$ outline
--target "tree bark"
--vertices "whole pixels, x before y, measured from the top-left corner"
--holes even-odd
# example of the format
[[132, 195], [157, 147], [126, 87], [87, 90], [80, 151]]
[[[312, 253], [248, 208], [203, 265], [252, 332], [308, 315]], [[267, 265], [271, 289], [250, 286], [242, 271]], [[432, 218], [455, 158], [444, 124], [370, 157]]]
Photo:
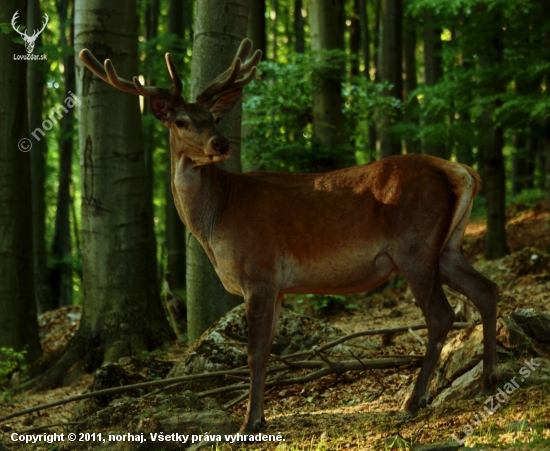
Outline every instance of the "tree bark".
[[[441, 29], [434, 26], [433, 19], [431, 12], [425, 10], [424, 19], [424, 73], [426, 86], [432, 86], [436, 84], [443, 75], [442, 60], [442, 52]], [[423, 147], [424, 153], [444, 158], [448, 158], [444, 143], [442, 141], [443, 137], [436, 136], [424, 141]], [[438, 118], [428, 116], [425, 121], [427, 126], [433, 125], [438, 122]]]
[[[186, 262], [185, 227], [179, 216], [175, 206], [171, 186], [171, 176], [170, 151], [166, 155], [167, 162], [165, 179], [166, 215], [166, 239], [167, 261], [167, 271], [170, 275], [173, 290], [183, 290], [186, 286]], [[168, 8], [168, 33], [173, 34], [177, 36], [177, 42], [183, 45], [185, 33], [185, 21], [181, 19], [186, 13], [184, 6], [187, 6], [179, 0], [170, 0]], [[182, 52], [184, 50], [180, 47], [171, 50]]]
[[[47, 148], [47, 141], [45, 137], [39, 141], [34, 139], [33, 150], [30, 154], [31, 167], [32, 204], [33, 214], [33, 247], [36, 302], [39, 313], [56, 308], [56, 302], [50, 289], [45, 234], [45, 215], [46, 211], [45, 196], [45, 171]], [[41, 128], [42, 120], [44, 78], [44, 72], [47, 68], [45, 63], [37, 61], [27, 65], [27, 81], [29, 112], [29, 136], [37, 128]], [[29, 0], [28, 5], [27, 30], [40, 29], [43, 20], [38, 0]], [[35, 43], [35, 50], [39, 51], [42, 46], [41, 34], [37, 36]]]
[[295, 51], [298, 53], [305, 53], [305, 45], [304, 22], [304, 18], [302, 14], [303, 4], [303, 0], [294, 0], [294, 19], [295, 41]]
[[[248, 0], [199, 0], [197, 10], [193, 48], [193, 58], [191, 72], [191, 101], [219, 74], [229, 67], [238, 48], [247, 31], [248, 9]], [[194, 236], [187, 232], [187, 290], [188, 332], [190, 344], [195, 342], [203, 332], [225, 313], [242, 301], [241, 297], [229, 294], [224, 288], [203, 249]], [[240, 172], [241, 111], [242, 107], [240, 101], [226, 117], [220, 122], [219, 129], [230, 141], [232, 150], [230, 159], [223, 165], [224, 169], [234, 172]]]
[[[405, 77], [404, 90], [403, 97], [406, 104], [407, 113], [412, 121], [418, 126], [416, 113], [419, 107], [419, 104], [416, 96], [412, 97], [409, 95], [417, 89], [417, 73], [416, 58], [415, 54], [416, 50], [416, 21], [410, 16], [406, 16], [404, 20], [403, 45], [403, 57]], [[406, 140], [406, 149], [407, 153], [417, 153], [421, 151], [421, 146], [419, 141], [413, 137]]]
[[[371, 43], [369, 21], [367, 7], [367, 0], [359, 0], [360, 23], [361, 35], [361, 46], [363, 55], [364, 67], [364, 74], [367, 80], [370, 81], [371, 58], [370, 41]], [[368, 117], [368, 136], [367, 140], [368, 144], [368, 152], [370, 153], [372, 162], [376, 159], [376, 125], [373, 117]], [[376, 62], [373, 60], [373, 66], [376, 73]]]
[[[72, 301], [72, 266], [70, 262], [71, 256], [71, 240], [70, 217], [71, 200], [70, 189], [72, 177], [73, 135], [74, 127], [74, 112], [73, 108], [69, 108], [60, 121], [61, 129], [59, 175], [59, 181], [56, 205], [56, 213], [52, 246], [52, 254], [54, 258], [54, 265], [50, 272], [50, 281], [53, 295], [57, 306], [71, 305]], [[74, 31], [72, 23], [74, 23], [74, 3], [69, 0], [63, 0], [59, 5], [58, 11], [60, 19], [60, 47], [73, 46]], [[64, 68], [65, 98], [69, 98], [70, 93], [76, 93], [76, 87], [74, 65], [74, 55], [70, 54], [65, 56], [63, 60]], [[69, 39], [67, 39], [67, 30], [69, 34]], [[69, 16], [70, 6], [72, 10]]]
[[248, 25], [248, 36], [252, 41], [254, 45], [254, 49], [258, 49], [262, 51], [263, 55], [266, 55], [267, 44], [266, 29], [266, 20], [265, 16], [266, 10], [265, 0], [254, 0], [250, 2]]
[[[26, 358], [30, 363], [42, 354], [38, 333], [36, 310], [33, 258], [33, 232], [31, 186], [31, 161], [30, 154], [34, 149], [29, 149], [29, 142], [21, 142], [22, 139], [29, 139], [27, 102], [26, 93], [26, 78], [27, 62], [14, 59], [13, 55], [25, 54], [25, 47], [14, 42], [15, 31], [8, 34], [0, 33], [0, 56], [2, 60], [2, 69], [0, 73], [0, 150], [0, 346], [11, 348], [17, 351], [27, 350]], [[3, 12], [12, 14], [19, 10], [21, 15], [26, 9], [26, 2], [21, 0], [4, 0], [3, 5]]]
[[352, 77], [358, 75], [360, 71], [360, 53], [362, 48], [361, 17], [361, 0], [353, 0], [353, 8], [351, 17], [350, 38], [349, 37], [350, 52], [352, 59], [350, 69], [350, 74]]
[[[345, 167], [347, 159], [343, 147], [345, 140], [343, 131], [344, 121], [342, 110], [343, 101], [341, 90], [341, 78], [344, 68], [335, 61], [328, 61], [324, 63], [330, 63], [331, 67], [319, 74], [319, 81], [313, 92], [313, 136], [315, 144], [330, 151], [330, 156], [324, 161], [320, 160], [315, 170], [322, 171]], [[310, 5], [310, 15], [311, 47], [314, 52], [323, 52], [338, 49], [343, 49], [343, 31], [344, 15], [343, 4], [337, 0], [311, 0]], [[319, 53], [317, 58], [330, 58], [325, 54]]]
[[[82, 251], [84, 302], [80, 326], [68, 349], [91, 368], [104, 363], [117, 361], [120, 357], [138, 355], [143, 351], [154, 349], [175, 338], [168, 324], [161, 304], [155, 262], [151, 244], [153, 240], [149, 205], [146, 190], [146, 179], [140, 114], [137, 97], [117, 90], [99, 79], [80, 63], [77, 67], [78, 94], [82, 103], [79, 113], [79, 136], [82, 158]], [[108, 0], [77, 0], [75, 7], [75, 54], [83, 48], [89, 48], [101, 61], [111, 57], [120, 76], [128, 78], [137, 73], [137, 21], [135, 0], [112, 1]], [[68, 357], [59, 362], [61, 366], [67, 365]]]
[[[506, 221], [505, 214], [505, 174], [503, 150], [504, 144], [504, 134], [502, 126], [496, 124], [492, 118], [493, 111], [489, 109], [483, 113], [481, 127], [483, 131], [483, 140], [480, 147], [484, 171], [485, 197], [485, 202], [487, 214], [487, 232], [485, 238], [485, 257], [490, 260], [500, 258], [508, 253], [505, 226]], [[500, 16], [497, 12], [492, 18], [487, 40], [481, 50], [480, 63], [481, 67], [495, 67], [502, 63], [503, 57], [502, 29]], [[483, 81], [483, 87], [485, 95], [493, 95], [502, 92], [505, 88], [500, 80], [489, 79]], [[500, 106], [498, 100], [494, 107]]]
[[[402, 6], [402, 0], [382, 0], [382, 26], [381, 59], [381, 80], [392, 84], [386, 95], [402, 100], [402, 26], [403, 19]], [[395, 135], [391, 128], [393, 122], [390, 118], [386, 118], [381, 125], [380, 135], [381, 139], [380, 150], [380, 154], [381, 158], [393, 155], [401, 154], [402, 150], [401, 140]]]

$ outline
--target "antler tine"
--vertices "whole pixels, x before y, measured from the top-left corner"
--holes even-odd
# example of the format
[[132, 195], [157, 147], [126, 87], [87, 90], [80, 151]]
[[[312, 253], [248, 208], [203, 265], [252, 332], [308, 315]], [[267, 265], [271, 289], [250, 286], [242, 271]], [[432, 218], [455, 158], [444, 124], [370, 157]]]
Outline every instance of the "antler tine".
[[136, 84], [129, 81], [118, 77], [117, 73], [111, 60], [107, 59], [104, 64], [105, 70], [108, 78], [107, 82], [113, 86], [123, 91], [136, 95], [142, 95], [146, 97], [150, 97], [150, 95], [140, 92], [135, 85]]
[[105, 82], [121, 90], [131, 94], [144, 96], [148, 98], [153, 97], [161, 99], [170, 100], [180, 99], [182, 88], [182, 83], [180, 79], [171, 56], [167, 53], [167, 63], [173, 82], [171, 89], [166, 89], [153, 86], [145, 86], [141, 84], [138, 78], [134, 76], [132, 81], [127, 80], [119, 77], [111, 60], [107, 59], [103, 66], [88, 49], [84, 49], [78, 54], [81, 61], [95, 74]]
[[136, 95], [140, 95], [133, 84], [127, 80], [119, 78], [112, 63], [108, 58], [103, 66], [88, 49], [84, 49], [79, 53], [79, 57], [84, 64], [95, 74], [104, 81], [121, 90]]
[[[251, 50], [253, 45], [251, 40], [247, 38], [242, 41], [231, 66], [225, 71], [214, 79], [197, 97], [197, 101], [212, 105], [215, 96], [220, 95], [226, 92], [230, 92], [241, 88], [253, 80], [256, 74], [256, 66], [260, 61], [263, 53], [258, 49], [249, 61], [244, 64], [240, 62], [245, 61]], [[236, 78], [247, 73], [250, 72], [248, 75], [240, 79]]]
[[170, 75], [173, 84], [170, 90], [173, 96], [180, 97], [182, 92], [183, 88], [182, 82], [172, 57], [170, 53], [166, 53], [165, 57], [168, 68]]

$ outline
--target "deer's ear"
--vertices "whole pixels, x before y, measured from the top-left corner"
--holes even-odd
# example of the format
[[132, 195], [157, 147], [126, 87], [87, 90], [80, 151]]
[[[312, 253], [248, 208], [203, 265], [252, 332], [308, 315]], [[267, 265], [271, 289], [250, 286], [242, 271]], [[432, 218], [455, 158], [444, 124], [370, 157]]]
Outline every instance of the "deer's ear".
[[152, 97], [150, 100], [151, 104], [151, 110], [153, 114], [156, 118], [160, 120], [164, 123], [166, 123], [167, 118], [169, 110], [168, 105], [164, 100]]
[[242, 89], [237, 89], [221, 96], [215, 102], [210, 108], [210, 112], [217, 118], [221, 117], [228, 113], [235, 105], [240, 98], [242, 93]]

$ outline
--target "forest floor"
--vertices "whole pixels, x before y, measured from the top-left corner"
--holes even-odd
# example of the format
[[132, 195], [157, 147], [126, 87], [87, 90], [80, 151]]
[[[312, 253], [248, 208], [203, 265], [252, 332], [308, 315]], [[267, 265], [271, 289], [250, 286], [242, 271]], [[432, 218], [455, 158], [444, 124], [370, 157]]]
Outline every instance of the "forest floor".
[[[329, 376], [304, 384], [270, 389], [266, 393], [266, 434], [281, 435], [286, 441], [251, 445], [221, 445], [219, 449], [336, 450], [384, 450], [397, 449], [387, 445], [386, 439], [400, 435], [407, 443], [423, 444], [453, 441], [452, 435], [463, 437], [463, 426], [471, 423], [477, 412], [483, 409], [484, 397], [423, 409], [415, 420], [397, 422], [399, 407], [396, 394], [414, 380], [418, 370], [401, 368], [348, 373], [339, 377]], [[499, 260], [488, 262], [482, 258], [484, 219], [475, 219], [469, 224], [464, 242], [464, 252], [478, 270], [500, 285], [499, 314], [508, 315], [517, 308], [533, 308], [550, 312], [550, 275], [522, 275], [522, 266], [550, 251], [550, 220], [547, 203], [540, 201], [531, 205], [515, 204], [507, 208], [507, 236], [511, 255]], [[550, 450], [550, 385], [541, 385], [516, 391], [496, 413], [475, 429], [465, 442], [465, 446], [488, 450]], [[398, 282], [374, 293], [352, 297], [353, 306], [325, 318], [328, 323], [350, 333], [368, 329], [405, 326], [424, 322], [420, 310], [415, 305], [405, 283]], [[35, 449], [62, 450], [51, 445], [26, 445], [10, 441], [11, 432], [62, 432], [64, 428], [57, 426], [44, 431], [36, 428], [70, 422], [75, 404], [68, 404], [12, 419], [0, 425], [0, 451], [3, 443], [10, 450]], [[49, 313], [40, 320], [44, 351], [51, 352], [64, 344], [78, 326], [78, 308], [72, 307]], [[0, 416], [32, 406], [79, 394], [87, 389], [92, 379], [92, 375], [86, 375], [71, 385], [39, 393], [22, 393], [0, 401]], [[400, 334], [389, 344], [384, 344], [373, 357], [391, 354], [424, 354], [424, 346], [411, 334]], [[232, 419], [237, 426], [243, 421], [246, 405], [244, 401], [228, 410]], [[171, 363], [182, 356], [187, 348], [179, 346], [161, 356]], [[510, 425], [521, 420], [525, 422], [521, 430], [508, 431]], [[419, 334], [425, 341], [427, 333], [419, 330]], [[449, 339], [460, 332], [451, 330]], [[452, 304], [457, 300], [450, 294], [449, 298]], [[372, 337], [373, 341], [383, 338]]]

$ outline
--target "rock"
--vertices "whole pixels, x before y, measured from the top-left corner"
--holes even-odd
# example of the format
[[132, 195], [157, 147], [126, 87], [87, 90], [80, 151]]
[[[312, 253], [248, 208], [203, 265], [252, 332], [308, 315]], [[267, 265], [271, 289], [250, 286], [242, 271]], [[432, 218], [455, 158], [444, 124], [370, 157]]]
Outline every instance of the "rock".
[[540, 342], [550, 344], [550, 314], [536, 310], [536, 309], [531, 308], [529, 309], [516, 309], [516, 311], [512, 313], [512, 317], [523, 330], [526, 334]]
[[483, 356], [483, 329], [481, 323], [472, 328], [467, 329], [445, 344], [441, 352], [440, 363], [440, 370], [447, 381], [451, 382], [477, 365]]
[[450, 387], [445, 389], [433, 400], [432, 405], [437, 406], [447, 401], [465, 399], [471, 398], [477, 395], [481, 390], [480, 381], [483, 370], [483, 362], [479, 361], [477, 365], [453, 381]]
[[[103, 409], [84, 419], [73, 432], [85, 432], [108, 426], [109, 434], [125, 436], [129, 435], [146, 437], [147, 441], [139, 445], [140, 450], [150, 451], [157, 450], [161, 447], [166, 451], [174, 451], [188, 448], [191, 444], [189, 440], [184, 444], [176, 439], [169, 441], [154, 441], [150, 439], [150, 435], [155, 433], [164, 435], [176, 434], [180, 436], [205, 435], [222, 437], [226, 434], [234, 434], [238, 430], [227, 413], [223, 411], [215, 400], [210, 398], [200, 399], [189, 390], [177, 395], [157, 395], [149, 398], [123, 399], [115, 399], [107, 408]], [[128, 439], [119, 441], [102, 444], [100, 448], [112, 451], [133, 451], [137, 449], [134, 441]], [[213, 438], [202, 442], [209, 444], [215, 443]]]
[[[247, 327], [245, 309], [243, 304], [233, 309], [210, 328], [197, 342], [190, 351], [186, 359], [176, 364], [168, 376], [169, 377], [235, 368], [247, 365]], [[295, 314], [283, 308], [272, 349], [272, 353], [284, 356], [295, 352], [307, 350], [322, 343], [333, 340], [344, 335], [342, 331], [315, 319]], [[342, 351], [343, 346], [333, 348], [334, 352]]]
[[460, 449], [462, 445], [454, 441], [448, 441], [446, 442], [440, 442], [431, 444], [421, 445], [417, 445], [412, 448], [412, 451], [456, 451]]
[[523, 330], [514, 319], [507, 317], [499, 317], [497, 320], [497, 342], [507, 349], [515, 349], [523, 346], [528, 343], [529, 339]]

